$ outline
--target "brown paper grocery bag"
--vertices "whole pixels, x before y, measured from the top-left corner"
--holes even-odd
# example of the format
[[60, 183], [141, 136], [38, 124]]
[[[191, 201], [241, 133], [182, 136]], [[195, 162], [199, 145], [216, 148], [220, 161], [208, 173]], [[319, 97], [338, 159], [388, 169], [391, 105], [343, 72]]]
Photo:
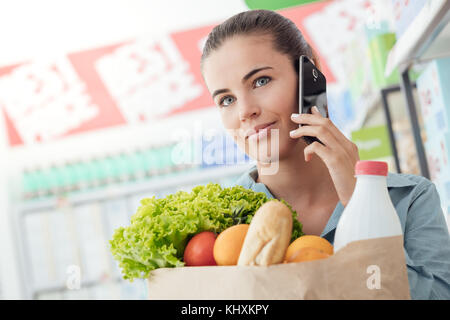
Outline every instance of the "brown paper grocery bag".
[[327, 259], [296, 263], [280, 264], [268, 266], [220, 266], [198, 267], [163, 268], [152, 271], [147, 281], [149, 299], [229, 300], [324, 299], [410, 299], [406, 265], [403, 248], [403, 236], [395, 236], [375, 239], [356, 241], [349, 244]]

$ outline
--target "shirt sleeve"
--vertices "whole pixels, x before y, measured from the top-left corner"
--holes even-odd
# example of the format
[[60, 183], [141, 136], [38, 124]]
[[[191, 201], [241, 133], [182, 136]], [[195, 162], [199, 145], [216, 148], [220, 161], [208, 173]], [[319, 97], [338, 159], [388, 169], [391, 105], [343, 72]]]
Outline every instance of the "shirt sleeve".
[[450, 238], [448, 228], [442, 210], [438, 193], [434, 184], [429, 182], [421, 184], [417, 187], [418, 191], [409, 208], [405, 227], [404, 242], [405, 254], [411, 298], [414, 299], [450, 299]]

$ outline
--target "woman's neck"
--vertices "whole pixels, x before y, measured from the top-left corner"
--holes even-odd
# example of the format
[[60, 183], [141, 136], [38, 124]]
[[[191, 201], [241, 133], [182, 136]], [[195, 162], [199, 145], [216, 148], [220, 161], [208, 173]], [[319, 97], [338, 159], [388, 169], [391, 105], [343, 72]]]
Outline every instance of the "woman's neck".
[[289, 157], [282, 159], [278, 162], [278, 169], [276, 174], [270, 174], [264, 175], [264, 170], [261, 170], [267, 165], [257, 162], [258, 174], [257, 181], [265, 184], [273, 195], [278, 199], [283, 198], [291, 204], [295, 204], [304, 208], [317, 208], [325, 205], [336, 204], [339, 200], [332, 180], [327, 167], [317, 155], [314, 155], [309, 162], [305, 162], [303, 154], [303, 150], [296, 152]]

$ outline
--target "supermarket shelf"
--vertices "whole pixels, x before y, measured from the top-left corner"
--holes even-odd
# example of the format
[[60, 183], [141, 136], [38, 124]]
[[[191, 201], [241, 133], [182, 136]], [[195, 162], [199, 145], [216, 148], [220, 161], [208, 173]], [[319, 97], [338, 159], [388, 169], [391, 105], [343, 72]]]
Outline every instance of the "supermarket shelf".
[[[390, 94], [401, 91], [401, 87], [398, 85], [393, 85], [383, 88], [381, 91], [381, 96], [382, 104], [387, 125], [387, 128], [391, 144], [391, 150], [394, 157], [397, 172], [400, 173], [402, 172], [400, 162], [397, 145], [397, 140], [396, 142], [393, 126], [393, 122], [391, 112], [390, 110], [391, 108], [389, 104], [388, 97]], [[416, 89], [416, 82], [411, 85]]]
[[[146, 181], [113, 186], [107, 187], [97, 190], [70, 195], [64, 201], [64, 205], [78, 205], [95, 201], [100, 201], [135, 194], [146, 192], [150, 192], [153, 190], [161, 190], [175, 186], [188, 185], [206, 181], [212, 177], [218, 179], [232, 175], [237, 175], [254, 165], [251, 163], [215, 167], [211, 168], [201, 168], [186, 172], [162, 176]], [[61, 205], [60, 202], [61, 198], [56, 196], [40, 200], [35, 200], [22, 204], [17, 208], [18, 212], [25, 214], [52, 209]]]
[[385, 70], [385, 76], [389, 76], [393, 72], [395, 68], [399, 68], [399, 72], [402, 73], [410, 67], [411, 65], [419, 60], [426, 60], [444, 56], [445, 55], [450, 55], [450, 27], [448, 23], [450, 20], [450, 1], [446, 0], [428, 0], [425, 5], [402, 36], [397, 42], [390, 52], [388, 58]]
[[429, 179], [430, 175], [428, 164], [421, 135], [416, 106], [413, 96], [413, 86], [409, 77], [409, 69], [415, 64], [429, 60], [446, 56], [450, 56], [450, 1], [446, 0], [428, 0], [423, 7], [391, 50], [389, 54], [385, 70], [385, 76], [389, 76], [397, 67], [400, 74], [400, 85], [405, 101], [413, 134], [416, 152], [419, 164], [421, 175]]
[[[35, 299], [40, 295], [42, 294], [53, 293], [57, 292], [62, 293], [66, 292], [70, 290], [65, 286], [57, 284], [53, 284], [55, 285], [47, 285], [49, 286], [35, 288], [33, 291], [32, 298]], [[80, 284], [80, 288], [87, 289], [103, 284], [112, 284], [119, 283], [123, 280], [120, 276], [115, 278], [111, 278], [106, 281], [82, 281]]]
[[369, 121], [373, 114], [380, 105], [381, 103], [381, 98], [380, 91], [384, 89], [385, 88], [380, 88], [382, 89], [377, 89], [371, 97], [370, 97], [365, 106], [365, 111], [357, 121], [355, 121], [354, 130], [358, 130], [363, 127], [365, 127], [368, 121]]
[[[40, 200], [31, 201], [18, 206], [16, 209], [20, 216], [25, 217], [26, 214], [38, 214], [44, 211], [51, 211], [62, 205], [75, 206], [87, 203], [107, 201], [109, 199], [113, 199], [126, 198], [133, 195], [149, 193], [186, 186], [191, 186], [208, 181], [216, 181], [221, 179], [240, 175], [253, 165], [253, 162], [247, 162], [242, 164], [237, 164], [207, 168], [195, 168], [183, 172], [167, 174], [147, 181], [130, 183], [78, 194], [68, 195], [61, 203], [61, 197], [56, 196], [51, 198]], [[41, 295], [52, 294], [57, 293], [64, 294], [70, 291], [64, 285], [61, 281], [48, 282], [44, 284], [33, 284], [30, 280], [25, 290], [28, 298], [35, 299]], [[120, 277], [111, 275], [107, 278], [103, 279], [93, 279], [81, 282], [81, 288], [89, 290], [97, 286], [107, 284], [119, 284], [124, 280]], [[25, 265], [31, 265], [30, 254], [30, 250], [27, 246], [25, 238], [23, 238], [21, 245], [22, 258]]]

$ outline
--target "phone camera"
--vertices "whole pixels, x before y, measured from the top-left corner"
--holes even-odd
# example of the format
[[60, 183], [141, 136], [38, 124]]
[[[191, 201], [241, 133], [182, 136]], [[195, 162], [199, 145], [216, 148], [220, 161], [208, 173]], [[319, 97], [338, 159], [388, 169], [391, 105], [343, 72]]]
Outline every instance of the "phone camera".
[[318, 74], [316, 69], [314, 69], [313, 68], [312, 73], [315, 79], [316, 78], [317, 79], [318, 78]]

